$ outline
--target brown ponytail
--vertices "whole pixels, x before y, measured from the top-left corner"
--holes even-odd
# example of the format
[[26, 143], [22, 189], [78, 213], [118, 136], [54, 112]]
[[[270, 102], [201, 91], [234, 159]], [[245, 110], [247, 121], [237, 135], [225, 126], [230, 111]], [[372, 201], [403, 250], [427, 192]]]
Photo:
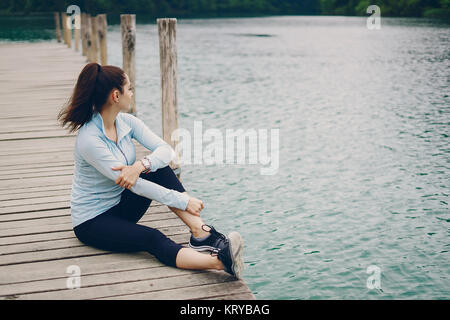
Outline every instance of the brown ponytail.
[[89, 63], [84, 67], [79, 76], [70, 100], [59, 113], [57, 119], [64, 128], [67, 124], [70, 132], [78, 131], [86, 122], [90, 121], [95, 111], [100, 112], [107, 100], [110, 93], [113, 89], [117, 89], [123, 95], [123, 87], [126, 79], [124, 71], [118, 67], [109, 65], [101, 66], [97, 63]]

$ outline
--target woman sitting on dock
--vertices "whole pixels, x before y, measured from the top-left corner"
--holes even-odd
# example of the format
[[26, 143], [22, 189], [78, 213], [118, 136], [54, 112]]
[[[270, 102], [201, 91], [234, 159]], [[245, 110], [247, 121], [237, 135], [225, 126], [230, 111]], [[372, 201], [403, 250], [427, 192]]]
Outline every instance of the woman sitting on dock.
[[[199, 214], [204, 207], [202, 200], [189, 196], [169, 165], [175, 155], [174, 150], [164, 141], [154, 133], [138, 118], [128, 113], [133, 93], [128, 75], [119, 67], [109, 65], [101, 66], [96, 63], [89, 63], [81, 71], [69, 103], [59, 112], [58, 119], [63, 127], [68, 125], [71, 133], [78, 130], [74, 153], [75, 168], [72, 187], [71, 202], [71, 213], [73, 229], [78, 239], [87, 245], [108, 251], [123, 252], [147, 251], [166, 265], [187, 269], [213, 269], [224, 270], [240, 279], [244, 264], [242, 259], [243, 241], [238, 232], [232, 232], [226, 237], [202, 221]], [[168, 238], [158, 230], [137, 223], [148, 209], [153, 199], [168, 206], [189, 228], [192, 233], [188, 247], [184, 247]], [[136, 153], [132, 138], [151, 151], [150, 155], [136, 161]], [[204, 254], [199, 251], [207, 251], [212, 254]]]

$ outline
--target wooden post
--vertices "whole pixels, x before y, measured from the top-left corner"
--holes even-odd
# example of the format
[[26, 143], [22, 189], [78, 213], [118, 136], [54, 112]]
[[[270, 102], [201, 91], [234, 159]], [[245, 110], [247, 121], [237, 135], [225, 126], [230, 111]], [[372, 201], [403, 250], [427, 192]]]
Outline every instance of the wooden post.
[[91, 22], [91, 26], [92, 30], [91, 29], [92, 53], [92, 58], [91, 62], [98, 62], [98, 54], [97, 35], [97, 27], [96, 18], [91, 16], [89, 16], [89, 18]]
[[124, 72], [128, 74], [133, 91], [133, 95], [131, 105], [129, 113], [136, 114], [135, 91], [135, 81], [136, 77], [135, 56], [136, 32], [136, 18], [135, 14], [120, 14], [121, 24], [122, 46], [123, 64], [123, 68]]
[[[178, 135], [176, 135], [172, 141], [171, 135], [178, 127], [177, 90], [177, 59], [176, 36], [176, 24], [177, 20], [174, 18], [165, 18], [163, 19], [157, 19], [159, 40], [161, 83], [162, 111], [162, 122], [163, 140], [167, 142], [174, 150], [179, 141]], [[177, 163], [171, 162], [170, 167], [176, 172], [178, 177], [180, 177], [180, 154], [176, 153]]]
[[74, 19], [75, 17], [74, 24], [74, 35], [75, 47], [75, 51], [79, 51], [80, 34], [81, 28], [81, 16], [78, 14], [74, 14]]
[[61, 16], [62, 30], [62, 34], [64, 42], [64, 44], [66, 44], [68, 43], [67, 36], [66, 25], [66, 16], [67, 16], [65, 12], [61, 12]]
[[92, 62], [93, 60], [92, 47], [92, 43], [91, 30], [92, 32], [90, 15], [86, 14], [85, 25], [86, 29], [85, 27], [86, 48], [87, 60], [88, 62]]
[[60, 16], [59, 12], [54, 12], [55, 25], [56, 31], [57, 42], [61, 42], [61, 38], [60, 21]]
[[70, 49], [72, 45], [72, 27], [70, 17], [65, 14], [65, 20], [64, 22], [66, 26], [65, 28], [67, 35], [67, 44]]
[[82, 55], [87, 56], [86, 43], [86, 15], [83, 11], [83, 13], [81, 13], [81, 28], [80, 32], [81, 36], [82, 52]]
[[100, 14], [96, 16], [97, 20], [97, 32], [98, 46], [100, 50], [100, 64], [103, 65], [107, 65], [107, 23], [106, 14]]

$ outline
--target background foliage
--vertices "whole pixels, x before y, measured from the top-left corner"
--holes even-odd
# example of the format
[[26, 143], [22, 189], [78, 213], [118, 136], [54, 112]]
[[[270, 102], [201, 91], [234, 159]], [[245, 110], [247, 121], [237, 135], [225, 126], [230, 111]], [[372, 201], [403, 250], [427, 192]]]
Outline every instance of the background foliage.
[[44, 0], [1, 0], [0, 5], [0, 14], [29, 14], [41, 12], [64, 11], [71, 4], [76, 4], [84, 11], [92, 14], [103, 13], [139, 13], [157, 16], [169, 15], [175, 17], [206, 16], [274, 15], [356, 15], [365, 16], [368, 5], [378, 5], [381, 9], [381, 16], [436, 17], [450, 18], [450, 0], [161, 0]]

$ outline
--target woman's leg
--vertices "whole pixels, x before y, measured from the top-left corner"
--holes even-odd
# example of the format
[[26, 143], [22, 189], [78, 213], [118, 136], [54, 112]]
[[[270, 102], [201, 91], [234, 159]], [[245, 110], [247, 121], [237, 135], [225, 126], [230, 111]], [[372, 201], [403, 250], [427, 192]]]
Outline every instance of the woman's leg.
[[[224, 266], [217, 256], [207, 255], [188, 248], [183, 247], [168, 238], [158, 230], [145, 226], [136, 224], [149, 207], [151, 200], [135, 194], [125, 189], [120, 203], [106, 212], [74, 228], [75, 233], [79, 240], [88, 245], [105, 250], [119, 252], [125, 252], [148, 251], [166, 265], [186, 269], [195, 269], [199, 270], [210, 269], [224, 270]], [[168, 166], [156, 171], [154, 175], [142, 173], [141, 177], [180, 192], [186, 192], [174, 173]], [[200, 217], [194, 216], [187, 212], [176, 208], [169, 207], [188, 226], [196, 237], [201, 237], [210, 233], [202, 229], [204, 223]]]
[[189, 248], [182, 248], [178, 253], [176, 259], [176, 267], [184, 269], [192, 269], [196, 270], [211, 269], [224, 270], [224, 266], [220, 261], [217, 256], [218, 255], [214, 256], [198, 252], [193, 249]]
[[131, 222], [137, 223], [147, 211], [151, 204], [152, 200], [142, 196], [138, 195], [127, 189], [122, 192], [121, 199], [119, 204], [120, 210], [114, 215], [120, 218], [127, 220]]
[[[180, 268], [193, 269], [216, 269], [223, 270], [223, 266], [219, 259], [215, 256], [206, 255], [198, 252], [190, 248], [182, 248], [179, 252], [176, 258], [176, 266]], [[141, 217], [149, 207], [151, 200], [135, 194], [128, 190], [124, 190], [122, 196], [119, 217], [132, 222], [138, 222]], [[145, 174], [141, 174], [140, 177], [158, 184], [164, 187], [186, 193], [185, 189], [170, 167], [167, 166], [156, 171]], [[208, 236], [211, 233], [202, 228], [205, 224], [201, 218], [193, 215], [186, 211], [169, 206], [169, 209], [175, 213], [189, 228], [195, 238], [200, 238]]]
[[[141, 174], [140, 177], [149, 181], [151, 181], [169, 189], [175, 190], [183, 193], [187, 193], [186, 192], [183, 186], [173, 171], [168, 165], [166, 167], [158, 169], [157, 171], [146, 174]], [[169, 206], [169, 209], [177, 215], [189, 228], [194, 237], [198, 238], [207, 236], [210, 233], [202, 229], [202, 226], [205, 224], [201, 218], [193, 215], [186, 211], [175, 208]]]
[[115, 210], [112, 210], [98, 216], [74, 228], [75, 233], [79, 240], [88, 245], [103, 250], [118, 252], [131, 252], [146, 251], [153, 255], [163, 263], [170, 266], [186, 269], [214, 269], [223, 270], [223, 265], [216, 256], [205, 255], [190, 248], [185, 248], [168, 238], [158, 230], [122, 219], [114, 215]]
[[195, 216], [186, 211], [173, 207], [169, 207], [169, 209], [177, 215], [189, 228], [194, 237], [199, 238], [207, 236], [210, 234], [209, 232], [204, 230], [202, 227], [205, 224], [201, 218], [197, 216]]
[[117, 212], [108, 211], [98, 216], [85, 222], [74, 228], [75, 233], [78, 239], [87, 245], [103, 250], [117, 252], [131, 252], [146, 251], [153, 255], [162, 262], [167, 265], [176, 266], [176, 257], [179, 250], [183, 247], [170, 239], [163, 234], [159, 230], [122, 219], [113, 214]]

